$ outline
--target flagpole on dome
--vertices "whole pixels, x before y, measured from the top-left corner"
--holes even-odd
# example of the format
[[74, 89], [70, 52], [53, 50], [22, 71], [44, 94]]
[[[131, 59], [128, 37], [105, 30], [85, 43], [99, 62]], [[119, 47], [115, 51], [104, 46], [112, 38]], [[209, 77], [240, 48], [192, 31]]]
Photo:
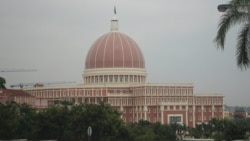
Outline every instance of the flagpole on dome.
[[114, 15], [111, 20], [111, 31], [114, 32], [118, 32], [118, 20], [116, 16], [117, 12], [116, 10], [116, 6], [114, 6]]

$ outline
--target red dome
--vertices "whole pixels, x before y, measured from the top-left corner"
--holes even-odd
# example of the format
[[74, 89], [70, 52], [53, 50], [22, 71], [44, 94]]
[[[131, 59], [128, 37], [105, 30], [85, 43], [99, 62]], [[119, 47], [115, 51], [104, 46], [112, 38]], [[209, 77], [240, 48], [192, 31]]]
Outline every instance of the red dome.
[[145, 68], [144, 58], [142, 53], [135, 41], [126, 35], [119, 32], [110, 32], [106, 34], [97, 39], [91, 47], [87, 55], [85, 65], [85, 69], [106, 68]]

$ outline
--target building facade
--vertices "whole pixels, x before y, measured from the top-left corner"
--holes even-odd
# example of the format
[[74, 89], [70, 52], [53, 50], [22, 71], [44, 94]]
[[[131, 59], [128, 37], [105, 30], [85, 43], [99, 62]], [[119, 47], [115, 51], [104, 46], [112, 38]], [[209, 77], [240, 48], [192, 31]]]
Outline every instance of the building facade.
[[9, 101], [14, 101], [19, 104], [25, 104], [23, 103], [30, 105], [31, 107], [35, 107], [35, 102], [36, 98], [33, 96], [32, 96], [26, 92], [22, 90], [8, 89], [1, 89], [0, 87], [0, 103], [3, 103], [4, 104]]
[[98, 38], [90, 48], [86, 57], [85, 68], [82, 76], [83, 78], [83, 84], [69, 86], [47, 87], [41, 87], [25, 88], [24, 90], [36, 98], [36, 102], [35, 104], [37, 108], [45, 108], [59, 100], [65, 100], [77, 103], [97, 103], [101, 101], [111, 104], [115, 108], [123, 112], [121, 117], [126, 123], [131, 122], [137, 122], [140, 120], [147, 120], [151, 122], [161, 122], [162, 124], [173, 123], [185, 124], [190, 127], [194, 127], [197, 124], [207, 122], [212, 118], [223, 118], [223, 95], [219, 94], [208, 94], [194, 95], [194, 86], [190, 83], [173, 83], [155, 84], [147, 82], [147, 72], [145, 68], [145, 62], [143, 54], [139, 47], [133, 39], [118, 31], [118, 20], [115, 15], [111, 21], [111, 31]]

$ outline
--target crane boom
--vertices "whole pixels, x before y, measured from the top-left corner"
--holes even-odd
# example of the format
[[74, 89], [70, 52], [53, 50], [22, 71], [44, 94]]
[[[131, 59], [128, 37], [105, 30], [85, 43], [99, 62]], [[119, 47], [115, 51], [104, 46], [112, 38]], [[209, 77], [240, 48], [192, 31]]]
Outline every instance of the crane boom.
[[57, 85], [68, 84], [72, 84], [77, 82], [69, 81], [57, 81], [55, 82], [45, 82], [31, 83], [22, 83], [11, 85], [10, 86], [11, 88], [16, 87], [21, 87], [19, 88], [28, 87], [43, 87], [45, 85]]
[[0, 72], [34, 72], [38, 70], [32, 69], [0, 69]]

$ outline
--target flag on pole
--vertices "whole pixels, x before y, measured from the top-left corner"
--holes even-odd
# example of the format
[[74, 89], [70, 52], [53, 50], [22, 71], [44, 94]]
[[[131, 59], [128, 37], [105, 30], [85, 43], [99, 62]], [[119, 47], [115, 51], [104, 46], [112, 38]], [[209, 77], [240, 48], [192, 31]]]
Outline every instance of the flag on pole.
[[116, 6], [114, 6], [114, 14], [116, 14]]

